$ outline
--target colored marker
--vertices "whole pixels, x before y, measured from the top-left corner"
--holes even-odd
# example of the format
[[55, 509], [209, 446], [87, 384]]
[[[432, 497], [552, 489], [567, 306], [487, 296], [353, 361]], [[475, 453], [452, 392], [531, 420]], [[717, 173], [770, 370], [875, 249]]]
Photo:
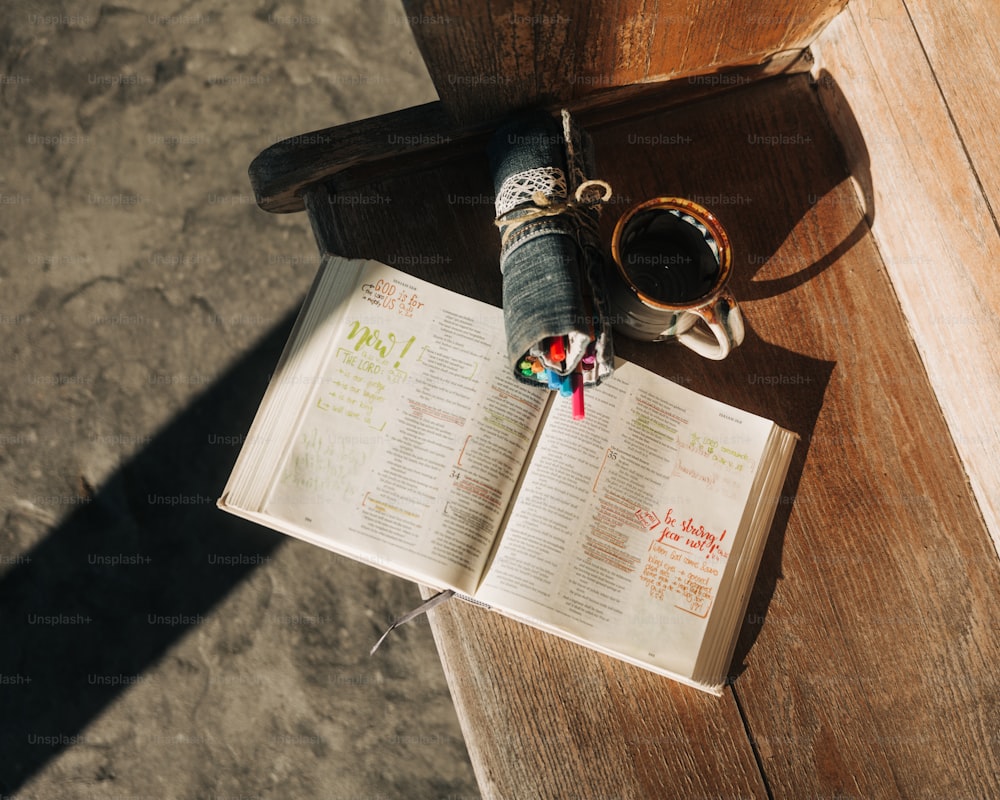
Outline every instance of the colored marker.
[[554, 363], [563, 363], [566, 359], [565, 337], [559, 336], [561, 337], [553, 337], [549, 349], [549, 358]]
[[585, 418], [584, 401], [584, 382], [582, 373], [578, 371], [571, 374], [570, 378], [572, 387], [572, 411], [574, 420], [581, 420]]

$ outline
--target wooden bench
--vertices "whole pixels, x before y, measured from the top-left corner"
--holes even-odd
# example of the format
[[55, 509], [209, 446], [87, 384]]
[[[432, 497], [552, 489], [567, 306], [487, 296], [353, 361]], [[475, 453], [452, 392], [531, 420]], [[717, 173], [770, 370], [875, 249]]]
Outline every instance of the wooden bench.
[[605, 241], [625, 205], [665, 192], [700, 200], [723, 219], [735, 247], [734, 291], [746, 310], [747, 341], [723, 362], [709, 362], [681, 348], [616, 340], [621, 355], [706, 394], [774, 419], [802, 436], [753, 592], [725, 696], [714, 698], [457, 601], [431, 611], [431, 624], [483, 795], [489, 798], [843, 798], [1000, 796], [1000, 507], [1000, 358], [997, 206], [1000, 186], [993, 55], [1000, 17], [981, 6], [938, 8], [929, 0], [881, 0], [760, 3], [744, 2], [484, 2], [472, 11], [456, 0], [403, 3], [441, 101], [289, 140], [263, 151], [250, 170], [260, 206], [275, 213], [307, 209], [321, 250], [377, 259], [499, 305], [498, 249], [484, 141], [505, 114], [523, 106], [569, 107], [594, 136], [599, 176], [612, 184], [616, 200], [603, 216]]

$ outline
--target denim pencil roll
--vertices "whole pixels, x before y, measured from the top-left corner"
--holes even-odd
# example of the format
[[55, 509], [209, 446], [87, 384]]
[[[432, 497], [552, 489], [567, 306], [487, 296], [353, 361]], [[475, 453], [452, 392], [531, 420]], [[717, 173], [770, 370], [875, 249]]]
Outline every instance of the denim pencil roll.
[[611, 187], [603, 181], [588, 178], [593, 169], [593, 147], [585, 134], [564, 110], [560, 118], [539, 109], [511, 119], [495, 132], [489, 144], [488, 153], [496, 194], [496, 220], [501, 232], [500, 268], [502, 273], [503, 305], [508, 351], [516, 376], [524, 380], [558, 388], [559, 377], [580, 373], [585, 384], [596, 385], [613, 372], [613, 347], [605, 279], [605, 259], [599, 238], [598, 221], [602, 203], [610, 199]]

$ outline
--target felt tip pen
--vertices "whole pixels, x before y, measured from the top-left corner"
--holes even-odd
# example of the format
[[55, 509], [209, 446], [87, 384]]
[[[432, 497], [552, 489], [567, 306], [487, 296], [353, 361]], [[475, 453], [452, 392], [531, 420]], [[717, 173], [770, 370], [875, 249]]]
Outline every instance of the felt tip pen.
[[574, 420], [581, 420], [585, 418], [584, 401], [584, 381], [582, 373], [578, 371], [571, 374], [570, 378], [572, 389], [572, 412]]
[[552, 339], [549, 348], [549, 359], [554, 363], [563, 363], [566, 359], [566, 354], [565, 337], [560, 336]]

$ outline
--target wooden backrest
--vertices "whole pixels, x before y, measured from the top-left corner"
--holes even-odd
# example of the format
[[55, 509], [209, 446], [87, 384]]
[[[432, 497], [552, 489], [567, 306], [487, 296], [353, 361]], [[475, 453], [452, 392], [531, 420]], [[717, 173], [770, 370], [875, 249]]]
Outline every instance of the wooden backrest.
[[406, 16], [444, 107], [458, 123], [469, 124], [500, 118], [523, 107], [561, 103], [577, 104], [586, 97], [637, 84], [682, 79], [708, 83], [714, 74], [741, 67], [755, 68], [775, 58], [800, 53], [847, 3], [843, 0], [664, 0], [403, 0]]

